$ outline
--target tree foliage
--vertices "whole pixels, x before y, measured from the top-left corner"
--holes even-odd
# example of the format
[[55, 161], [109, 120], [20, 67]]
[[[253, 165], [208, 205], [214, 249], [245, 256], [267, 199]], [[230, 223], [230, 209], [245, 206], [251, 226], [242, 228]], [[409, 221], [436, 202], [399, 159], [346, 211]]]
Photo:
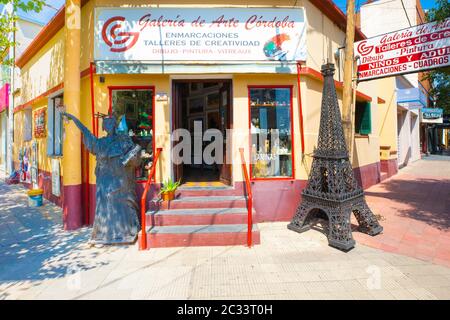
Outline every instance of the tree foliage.
[[[450, 67], [445, 67], [431, 71], [428, 76], [432, 84], [431, 95], [435, 97], [436, 107], [443, 108], [445, 114], [450, 114]], [[450, 17], [450, 3], [446, 0], [436, 0], [436, 7], [431, 9], [427, 13], [427, 17], [428, 21], [442, 21]]]
[[13, 13], [6, 12], [5, 7], [4, 11], [0, 17], [0, 56], [1, 64], [7, 66], [13, 63], [12, 59], [7, 59], [8, 51], [10, 48], [15, 46], [16, 44], [11, 36], [11, 32], [15, 31], [15, 22], [17, 21], [17, 17], [14, 13], [19, 9], [25, 12], [29, 12], [32, 11], [36, 12], [40, 12], [45, 2], [42, 0], [0, 0], [0, 4], [5, 6], [9, 3], [12, 3], [13, 7]]

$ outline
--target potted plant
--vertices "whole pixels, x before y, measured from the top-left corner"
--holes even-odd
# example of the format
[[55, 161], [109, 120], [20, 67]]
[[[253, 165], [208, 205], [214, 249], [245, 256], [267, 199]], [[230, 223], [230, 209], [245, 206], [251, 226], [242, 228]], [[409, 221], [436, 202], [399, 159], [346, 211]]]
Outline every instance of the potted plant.
[[169, 201], [174, 200], [175, 196], [175, 192], [178, 187], [179, 187], [180, 183], [180, 181], [174, 182], [170, 179], [168, 179], [162, 186], [159, 194], [161, 195], [163, 201]]

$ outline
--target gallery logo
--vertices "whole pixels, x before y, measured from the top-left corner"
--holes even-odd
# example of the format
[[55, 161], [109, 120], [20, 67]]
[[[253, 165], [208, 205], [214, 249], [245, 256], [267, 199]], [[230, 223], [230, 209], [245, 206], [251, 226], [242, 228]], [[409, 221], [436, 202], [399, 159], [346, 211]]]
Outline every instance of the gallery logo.
[[357, 46], [357, 50], [361, 55], [365, 56], [371, 53], [374, 47], [372, 46], [366, 46], [367, 42], [368, 41], [363, 41]]
[[125, 26], [125, 18], [121, 16], [114, 16], [107, 20], [104, 25], [102, 31], [102, 37], [104, 41], [110, 48], [110, 52], [123, 52], [133, 47], [136, 43], [139, 37], [139, 32], [122, 31]]
[[269, 39], [264, 45], [263, 51], [266, 56], [267, 57], [271, 59], [278, 60], [283, 60], [287, 53], [287, 51], [283, 50], [282, 46], [284, 42], [290, 40], [290, 36], [287, 34], [279, 34]]

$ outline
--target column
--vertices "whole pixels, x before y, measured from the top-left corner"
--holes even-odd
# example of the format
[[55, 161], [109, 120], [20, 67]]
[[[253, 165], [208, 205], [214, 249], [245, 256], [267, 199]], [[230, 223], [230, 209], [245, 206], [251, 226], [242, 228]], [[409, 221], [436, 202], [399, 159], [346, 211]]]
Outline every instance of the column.
[[[62, 161], [63, 173], [64, 202], [63, 206], [64, 214], [64, 229], [69, 230], [77, 229], [82, 226], [82, 189], [81, 166], [81, 133], [72, 121], [65, 125], [65, 137], [63, 145], [63, 157]], [[66, 0], [65, 5], [65, 41], [64, 64], [64, 102], [67, 112], [73, 114], [75, 117], [80, 118], [80, 31], [81, 10], [80, 0]]]

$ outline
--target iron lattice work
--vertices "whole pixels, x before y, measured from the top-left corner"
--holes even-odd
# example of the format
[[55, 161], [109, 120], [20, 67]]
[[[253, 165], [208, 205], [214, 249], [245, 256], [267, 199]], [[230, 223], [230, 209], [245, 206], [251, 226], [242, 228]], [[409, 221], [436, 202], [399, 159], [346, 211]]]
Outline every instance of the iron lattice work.
[[352, 236], [350, 218], [353, 211], [358, 222], [361, 231], [373, 236], [379, 234], [383, 229], [366, 203], [363, 190], [358, 184], [354, 176], [345, 141], [341, 118], [333, 76], [335, 68], [333, 64], [324, 64], [321, 69], [324, 79], [324, 83], [318, 145], [314, 152], [312, 166], [307, 185], [302, 194], [302, 202], [298, 208], [288, 228], [298, 232], [303, 232], [310, 229], [315, 214], [321, 211], [325, 213], [328, 219], [328, 239], [329, 245], [346, 251], [354, 247], [355, 242]]

